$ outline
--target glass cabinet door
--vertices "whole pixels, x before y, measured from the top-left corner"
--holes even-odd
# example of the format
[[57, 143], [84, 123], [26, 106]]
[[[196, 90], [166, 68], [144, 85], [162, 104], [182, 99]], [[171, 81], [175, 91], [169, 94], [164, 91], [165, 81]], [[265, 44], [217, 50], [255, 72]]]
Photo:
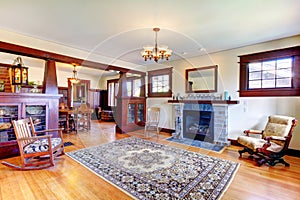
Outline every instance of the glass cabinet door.
[[133, 104], [129, 103], [128, 106], [127, 122], [128, 124], [131, 123], [135, 123], [135, 105], [136, 104], [132, 103]]
[[137, 120], [138, 122], [142, 122], [145, 121], [144, 118], [145, 117], [144, 114], [144, 103], [138, 103], [137, 106], [138, 107], [137, 112]]
[[26, 118], [31, 117], [33, 121], [36, 132], [37, 131], [43, 130], [47, 129], [46, 124], [46, 109], [47, 111], [46, 105], [26, 105], [25, 108], [26, 113], [25, 116]]
[[0, 105], [0, 142], [4, 142], [9, 141], [16, 140], [12, 123], [12, 120], [17, 120], [19, 117], [18, 109], [19, 111], [18, 105]]

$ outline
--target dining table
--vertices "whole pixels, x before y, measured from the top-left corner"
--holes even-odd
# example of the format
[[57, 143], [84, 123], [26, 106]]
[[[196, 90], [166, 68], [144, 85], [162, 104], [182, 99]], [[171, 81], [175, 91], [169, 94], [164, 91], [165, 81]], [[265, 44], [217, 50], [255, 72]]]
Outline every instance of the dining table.
[[[85, 114], [88, 113], [88, 127], [90, 127], [91, 114], [93, 113], [93, 109], [87, 108], [89, 109], [83, 109], [83, 110], [79, 108], [71, 108], [73, 109], [67, 108], [60, 108], [59, 111], [59, 116], [65, 116], [66, 121], [66, 125], [65, 130], [67, 132], [74, 131], [72, 130], [77, 131], [77, 128], [76, 128], [78, 124], [79, 116], [80, 116], [85, 113]], [[70, 116], [72, 116], [73, 114], [74, 122], [74, 126], [71, 130], [70, 125]]]
[[66, 125], [65, 129], [67, 132], [71, 131], [70, 126], [70, 117], [73, 113], [74, 115], [76, 111], [73, 109], [63, 108], [65, 109], [59, 109], [59, 116], [65, 116], [66, 120]]

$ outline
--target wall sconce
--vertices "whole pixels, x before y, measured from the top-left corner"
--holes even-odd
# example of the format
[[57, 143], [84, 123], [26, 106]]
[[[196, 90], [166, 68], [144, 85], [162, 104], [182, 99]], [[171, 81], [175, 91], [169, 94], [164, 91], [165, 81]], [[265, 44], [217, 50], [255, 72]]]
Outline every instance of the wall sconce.
[[14, 61], [11, 67], [12, 71], [12, 85], [28, 85], [28, 67], [25, 67], [24, 63], [23, 62], [21, 57], [17, 57]]

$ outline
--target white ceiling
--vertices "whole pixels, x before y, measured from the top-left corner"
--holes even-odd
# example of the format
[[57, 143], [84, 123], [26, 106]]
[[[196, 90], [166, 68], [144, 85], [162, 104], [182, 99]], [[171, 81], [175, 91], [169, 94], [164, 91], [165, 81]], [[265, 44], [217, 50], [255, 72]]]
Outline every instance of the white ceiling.
[[90, 53], [95, 53], [115, 59], [119, 59], [140, 65], [146, 64], [140, 54], [143, 46], [149, 44], [154, 45], [154, 36], [153, 27], [160, 27], [162, 31], [158, 32], [158, 44], [167, 44], [174, 52], [172, 60], [225, 50], [300, 34], [300, 0], [178, 0], [102, 0], [25, 0], [0, 0], [0, 28], [6, 30], [26, 35], [86, 51]]

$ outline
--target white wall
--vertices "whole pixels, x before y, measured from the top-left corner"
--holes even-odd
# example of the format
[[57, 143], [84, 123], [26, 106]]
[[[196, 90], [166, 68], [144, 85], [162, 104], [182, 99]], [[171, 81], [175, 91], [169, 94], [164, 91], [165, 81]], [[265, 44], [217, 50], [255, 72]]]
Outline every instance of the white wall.
[[[173, 84], [172, 86], [174, 94], [180, 93], [182, 96], [186, 95], [184, 82], [185, 80], [185, 69], [189, 68], [210, 66], [213, 65], [218, 65], [218, 93], [223, 93], [226, 89], [232, 98], [241, 102], [237, 105], [229, 105], [229, 138], [235, 139], [242, 134], [244, 129], [263, 129], [265, 125], [268, 116], [272, 114], [282, 114], [294, 116], [300, 119], [300, 111], [296, 108], [300, 108], [300, 97], [282, 97], [278, 98], [266, 97], [262, 97], [240, 98], [238, 93], [239, 87], [239, 71], [238, 56], [257, 52], [299, 45], [300, 43], [300, 35], [297, 36], [283, 39], [235, 49], [220, 52], [197, 57], [164, 63], [165, 64], [147, 66], [149, 71], [158, 68], [169, 67], [173, 67]], [[160, 125], [165, 128], [169, 128], [174, 129], [172, 106], [167, 103], [168, 98], [147, 98], [147, 105], [149, 107], [154, 105], [162, 107], [165, 112], [162, 116], [166, 118]], [[297, 127], [293, 136], [290, 148], [296, 149], [300, 149], [300, 128]]]

